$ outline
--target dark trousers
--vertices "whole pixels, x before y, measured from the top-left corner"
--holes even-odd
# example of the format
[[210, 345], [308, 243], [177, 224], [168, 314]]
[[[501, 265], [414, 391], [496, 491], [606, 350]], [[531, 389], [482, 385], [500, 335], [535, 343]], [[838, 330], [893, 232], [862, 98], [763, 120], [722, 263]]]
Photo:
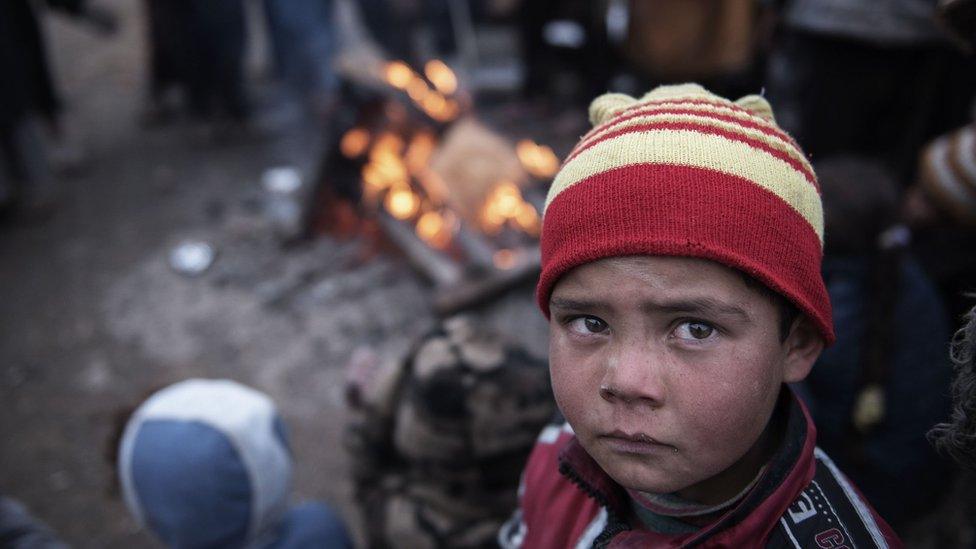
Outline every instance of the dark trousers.
[[239, 119], [246, 117], [247, 105], [244, 89], [244, 56], [246, 40], [246, 27], [243, 0], [147, 0], [151, 49], [150, 90], [155, 98], [172, 85], [185, 90], [191, 113], [201, 116], [217, 114]]

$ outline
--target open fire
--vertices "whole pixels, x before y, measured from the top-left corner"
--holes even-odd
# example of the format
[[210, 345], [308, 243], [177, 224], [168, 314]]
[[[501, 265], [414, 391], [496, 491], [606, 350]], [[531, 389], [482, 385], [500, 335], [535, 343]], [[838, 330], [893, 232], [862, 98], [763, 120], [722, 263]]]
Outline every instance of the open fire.
[[[470, 102], [459, 86], [457, 75], [442, 61], [434, 59], [418, 71], [402, 61], [386, 62], [380, 74], [388, 100], [379, 117], [362, 117], [338, 139], [338, 150], [344, 158], [356, 165], [363, 206], [414, 264], [438, 285], [458, 295], [457, 286], [485, 284], [484, 280], [507, 272], [509, 280], [521, 279], [538, 269], [537, 241], [541, 227], [539, 207], [544, 190], [534, 186], [553, 177], [559, 167], [559, 160], [550, 147], [523, 138], [514, 145], [478, 123], [470, 115]], [[464, 296], [439, 308], [459, 308], [457, 301], [470, 301], [479, 293], [468, 287], [458, 291]], [[486, 284], [497, 288], [498, 280]]]

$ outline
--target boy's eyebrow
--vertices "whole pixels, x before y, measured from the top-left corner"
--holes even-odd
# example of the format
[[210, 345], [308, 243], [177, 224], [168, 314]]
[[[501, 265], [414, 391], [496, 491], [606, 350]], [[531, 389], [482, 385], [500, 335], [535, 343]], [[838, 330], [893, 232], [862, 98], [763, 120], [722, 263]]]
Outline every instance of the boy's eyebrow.
[[[646, 301], [640, 304], [641, 309], [651, 313], [695, 313], [702, 314], [707, 313], [738, 317], [745, 322], [751, 322], [752, 318], [745, 310], [737, 306], [720, 302], [711, 298], [701, 297], [662, 302], [652, 301]], [[593, 310], [598, 308], [602, 305], [598, 301], [553, 297], [550, 301], [550, 308], [555, 308], [567, 310]]]
[[550, 308], [556, 308], [574, 310], [581, 310], [594, 309], [600, 306], [599, 302], [594, 301], [570, 299], [566, 298], [552, 297], [550, 300]]
[[704, 297], [700, 298], [694, 298], [665, 302], [646, 302], [641, 305], [642, 309], [652, 312], [691, 313], [709, 313], [727, 316], [734, 316], [745, 322], [752, 322], [751, 316], [743, 309], [737, 306], [720, 302], [711, 298]]

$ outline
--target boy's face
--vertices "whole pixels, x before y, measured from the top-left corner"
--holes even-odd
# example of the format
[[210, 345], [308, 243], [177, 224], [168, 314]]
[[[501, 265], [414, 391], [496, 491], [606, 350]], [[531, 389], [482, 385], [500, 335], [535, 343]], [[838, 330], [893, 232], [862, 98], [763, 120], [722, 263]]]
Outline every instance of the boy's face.
[[637, 256], [604, 259], [577, 267], [561, 278], [550, 297], [550, 368], [555, 399], [585, 449], [612, 478], [625, 487], [655, 493], [676, 493], [692, 500], [713, 504], [732, 496], [757, 474], [756, 449], [773, 411], [782, 383], [802, 380], [823, 346], [819, 336], [803, 322], [796, 324], [785, 342], [780, 339], [778, 309], [771, 299], [746, 285], [743, 275], [715, 262], [690, 258]]

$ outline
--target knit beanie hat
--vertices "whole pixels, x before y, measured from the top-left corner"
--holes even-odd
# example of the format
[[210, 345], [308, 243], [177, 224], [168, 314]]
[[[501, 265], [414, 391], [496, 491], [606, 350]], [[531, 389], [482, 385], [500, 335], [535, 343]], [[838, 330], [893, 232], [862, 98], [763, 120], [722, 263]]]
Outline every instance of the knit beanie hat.
[[537, 289], [538, 304], [548, 318], [550, 292], [560, 277], [576, 266], [608, 257], [634, 255], [684, 256], [708, 259], [742, 271], [786, 298], [811, 319], [828, 345], [834, 341], [830, 303], [820, 271], [823, 248], [823, 214], [819, 189], [813, 169], [795, 141], [776, 125], [770, 105], [761, 96], [748, 96], [733, 102], [693, 84], [658, 87], [639, 99], [620, 94], [605, 94], [592, 102], [589, 112], [593, 127], [572, 150], [553, 182], [546, 201], [541, 238], [542, 270]]
[[962, 225], [976, 228], [976, 125], [971, 125], [938, 138], [925, 148], [922, 153], [919, 173], [921, 188], [937, 207], [951, 216], [953, 220]]
[[137, 409], [127, 423], [119, 448], [118, 471], [126, 504], [141, 525], [147, 527], [169, 547], [243, 547], [250, 543], [275, 537], [287, 508], [292, 469], [292, 461], [283, 423], [272, 400], [265, 394], [230, 380], [190, 379], [169, 386], [155, 393]]

